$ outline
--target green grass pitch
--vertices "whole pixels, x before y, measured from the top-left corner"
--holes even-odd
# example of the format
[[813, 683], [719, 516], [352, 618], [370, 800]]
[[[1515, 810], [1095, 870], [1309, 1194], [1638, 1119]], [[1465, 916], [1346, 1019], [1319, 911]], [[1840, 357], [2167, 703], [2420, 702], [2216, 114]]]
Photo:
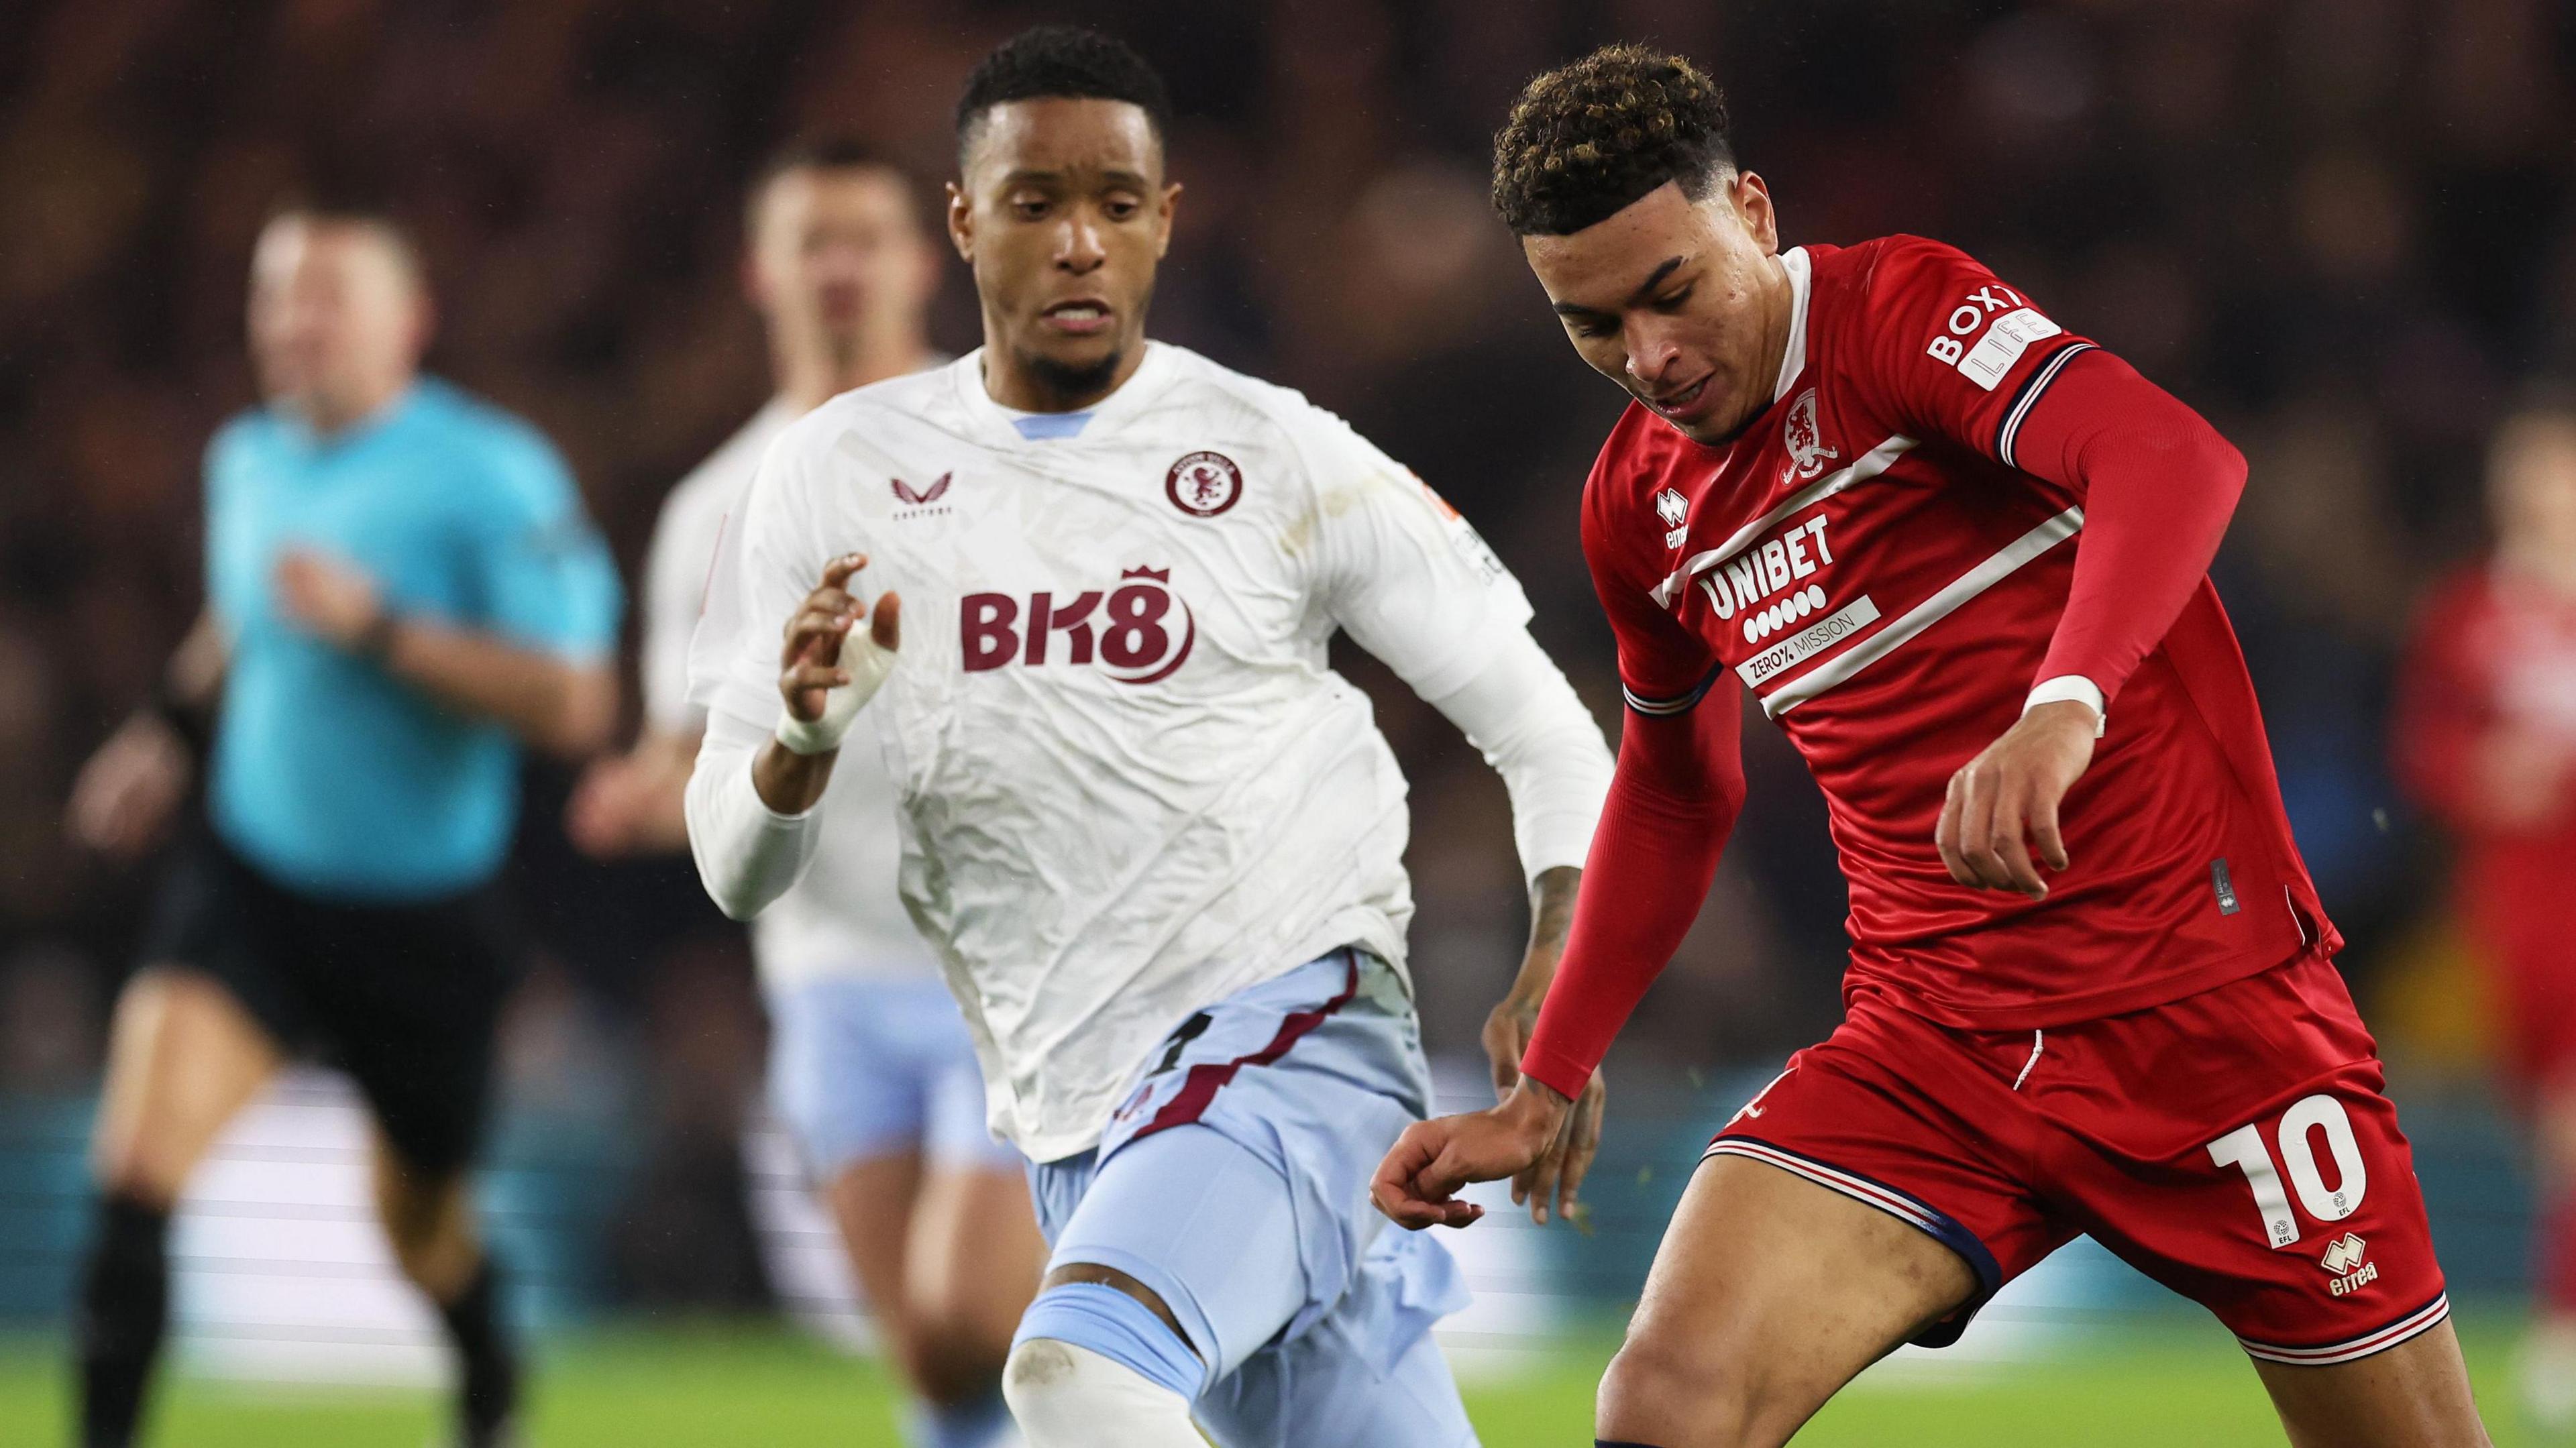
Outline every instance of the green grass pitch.
[[[2103, 1332], [2069, 1355], [1931, 1383], [1864, 1383], [1830, 1406], [1796, 1441], [1801, 1445], [1909, 1445], [1914, 1448], [2086, 1445], [2090, 1448], [2215, 1448], [2283, 1442], [2249, 1366], [2215, 1325], [2180, 1318]], [[775, 1327], [715, 1325], [605, 1331], [553, 1339], [542, 1356], [529, 1448], [872, 1448], [897, 1444], [886, 1378], [874, 1368]], [[422, 1392], [260, 1389], [181, 1378], [165, 1382], [150, 1443], [159, 1448], [415, 1448], [432, 1441], [439, 1405]], [[1591, 1393], [1612, 1342], [1589, 1337], [1526, 1371], [1479, 1383], [1466, 1396], [1487, 1448], [1564, 1448], [1591, 1443]], [[52, 1341], [25, 1337], [0, 1346], [0, 1443], [38, 1445], [66, 1443], [65, 1371]], [[2500, 1317], [2464, 1323], [2463, 1336], [2499, 1448], [2540, 1444], [2515, 1421], [2506, 1379], [2512, 1324]]]

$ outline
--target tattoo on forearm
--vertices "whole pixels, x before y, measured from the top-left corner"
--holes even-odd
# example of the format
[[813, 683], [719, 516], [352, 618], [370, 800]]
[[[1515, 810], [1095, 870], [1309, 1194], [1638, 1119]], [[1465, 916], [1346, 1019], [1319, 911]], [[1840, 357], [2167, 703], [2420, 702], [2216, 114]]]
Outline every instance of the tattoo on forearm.
[[1562, 945], [1570, 931], [1581, 873], [1579, 868], [1560, 866], [1542, 872], [1532, 885], [1532, 944]]

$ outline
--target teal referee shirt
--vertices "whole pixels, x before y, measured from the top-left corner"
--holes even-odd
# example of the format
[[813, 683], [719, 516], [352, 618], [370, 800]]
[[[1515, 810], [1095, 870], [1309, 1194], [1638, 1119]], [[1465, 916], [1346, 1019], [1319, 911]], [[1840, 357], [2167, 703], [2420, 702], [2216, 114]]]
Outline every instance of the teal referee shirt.
[[229, 664], [215, 731], [209, 788], [211, 821], [225, 844], [278, 883], [316, 897], [354, 903], [416, 901], [462, 892], [491, 878], [504, 860], [516, 815], [518, 744], [502, 725], [458, 714], [380, 667], [307, 634], [279, 613], [272, 578], [281, 551], [304, 546], [365, 570], [395, 614], [437, 620], [587, 664], [614, 652], [622, 599], [614, 567], [559, 454], [534, 427], [443, 382], [423, 378], [371, 419], [324, 439], [279, 409], [255, 409], [233, 419], [213, 439], [206, 458], [208, 595], [229, 644]]

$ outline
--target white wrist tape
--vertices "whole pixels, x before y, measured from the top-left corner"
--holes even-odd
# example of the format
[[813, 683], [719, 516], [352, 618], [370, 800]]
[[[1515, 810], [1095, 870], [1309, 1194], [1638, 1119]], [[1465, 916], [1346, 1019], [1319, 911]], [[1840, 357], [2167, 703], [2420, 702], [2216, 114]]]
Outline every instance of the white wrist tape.
[[837, 665], [851, 675], [851, 683], [826, 690], [823, 713], [814, 721], [801, 720], [783, 709], [776, 731], [777, 741], [791, 752], [804, 756], [836, 751], [861, 710], [886, 679], [896, 661], [898, 652], [880, 647], [874, 641], [866, 618], [860, 619], [843, 638]]
[[2091, 708], [2097, 717], [2096, 738], [2103, 737], [2107, 723], [2107, 701], [2100, 687], [2087, 677], [2069, 674], [2053, 677], [2038, 684], [2027, 696], [2023, 710], [2024, 714], [2044, 703], [2059, 702], [2081, 702]]

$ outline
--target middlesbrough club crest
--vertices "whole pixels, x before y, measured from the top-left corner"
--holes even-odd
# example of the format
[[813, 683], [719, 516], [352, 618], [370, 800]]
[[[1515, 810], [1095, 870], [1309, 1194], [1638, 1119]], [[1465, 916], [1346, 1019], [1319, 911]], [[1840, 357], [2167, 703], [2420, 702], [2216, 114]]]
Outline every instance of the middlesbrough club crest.
[[1228, 510], [1240, 499], [1243, 484], [1240, 470], [1230, 458], [1212, 451], [1194, 451], [1179, 458], [1167, 471], [1166, 492], [1173, 505], [1196, 517], [1213, 517]]
[[1825, 462], [1839, 460], [1840, 451], [1824, 444], [1819, 425], [1816, 392], [1811, 386], [1795, 399], [1783, 423], [1783, 439], [1790, 466], [1784, 470], [1784, 483], [1791, 474], [1800, 479], [1814, 478], [1822, 471]]

